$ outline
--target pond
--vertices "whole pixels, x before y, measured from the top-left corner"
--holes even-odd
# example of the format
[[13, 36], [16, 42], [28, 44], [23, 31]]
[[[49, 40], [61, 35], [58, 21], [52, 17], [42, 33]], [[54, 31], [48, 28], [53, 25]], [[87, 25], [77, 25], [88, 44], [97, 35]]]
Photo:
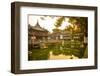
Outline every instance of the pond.
[[29, 51], [28, 58], [28, 60], [54, 60], [67, 59], [76, 59], [83, 58], [84, 50], [85, 49], [79, 48], [73, 48], [69, 47], [71, 48], [59, 45], [49, 45], [49, 47], [47, 48], [41, 48], [43, 49], [39, 48], [33, 48], [33, 49]]

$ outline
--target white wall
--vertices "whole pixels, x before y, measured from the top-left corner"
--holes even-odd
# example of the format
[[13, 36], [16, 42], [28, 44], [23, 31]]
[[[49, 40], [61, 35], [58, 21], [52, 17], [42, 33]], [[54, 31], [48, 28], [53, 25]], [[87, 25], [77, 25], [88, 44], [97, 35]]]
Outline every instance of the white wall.
[[[63, 4], [67, 4], [82, 5], [86, 5], [95, 6], [99, 6], [99, 14], [98, 12], [99, 15], [98, 16], [99, 18], [97, 19], [100, 20], [100, 8], [99, 4], [100, 6], [100, 0], [0, 0], [0, 76], [16, 76], [18, 75], [15, 75], [11, 73], [10, 72], [10, 68], [11, 52], [11, 42], [10, 37], [11, 39], [10, 35], [11, 37], [11, 15], [9, 14], [11, 14], [10, 10], [11, 12], [10, 7], [11, 9], [10, 3], [14, 1], [24, 1], [31, 2], [52, 3]], [[55, 76], [55, 75], [58, 76], [86, 76], [84, 75], [89, 76], [100, 76], [99, 73], [100, 75], [100, 59], [98, 61], [99, 66], [98, 70], [89, 70], [73, 71], [58, 72], [46, 73], [30, 74], [23, 74], [17, 76]], [[98, 21], [98, 33], [100, 33], [100, 25], [99, 27], [100, 22]], [[99, 48], [100, 44], [99, 42], [100, 42], [99, 38], [100, 40], [100, 35], [98, 35], [98, 46]], [[98, 47], [99, 58], [100, 58], [100, 52], [99, 50], [100, 50]]]

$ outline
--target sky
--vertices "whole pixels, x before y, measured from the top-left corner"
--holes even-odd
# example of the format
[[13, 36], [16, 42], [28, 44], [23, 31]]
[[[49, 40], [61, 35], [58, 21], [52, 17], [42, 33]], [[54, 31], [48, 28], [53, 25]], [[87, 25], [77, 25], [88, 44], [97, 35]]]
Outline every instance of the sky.
[[[53, 25], [57, 22], [55, 21], [60, 17], [58, 16], [39, 16], [33, 15], [29, 15], [28, 18], [29, 21], [28, 22], [30, 25], [35, 26], [38, 20], [39, 25], [43, 28], [47, 29], [48, 31], [52, 33], [53, 31], [53, 29], [57, 28]], [[63, 21], [62, 25], [58, 28], [62, 30], [64, 29], [66, 29], [64, 28], [70, 24], [68, 21], [68, 18], [66, 16], [65, 21]]]

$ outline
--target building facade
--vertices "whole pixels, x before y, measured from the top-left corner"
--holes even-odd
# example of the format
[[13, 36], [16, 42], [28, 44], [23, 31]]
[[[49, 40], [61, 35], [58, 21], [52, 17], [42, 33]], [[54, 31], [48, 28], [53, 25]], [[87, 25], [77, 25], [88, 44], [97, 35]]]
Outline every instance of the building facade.
[[37, 23], [35, 26], [28, 25], [28, 44], [30, 48], [38, 48], [42, 45], [40, 44], [44, 42], [44, 44], [47, 40], [48, 36], [48, 31], [40, 26], [38, 22]]

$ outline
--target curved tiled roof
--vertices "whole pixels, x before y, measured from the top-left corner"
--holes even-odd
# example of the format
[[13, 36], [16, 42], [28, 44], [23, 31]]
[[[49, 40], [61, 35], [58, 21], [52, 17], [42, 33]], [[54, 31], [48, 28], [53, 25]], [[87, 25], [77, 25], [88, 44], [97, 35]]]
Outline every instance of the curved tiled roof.
[[47, 31], [47, 30], [41, 27], [37, 21], [37, 24], [36, 25], [32, 27], [32, 29], [42, 31]]

